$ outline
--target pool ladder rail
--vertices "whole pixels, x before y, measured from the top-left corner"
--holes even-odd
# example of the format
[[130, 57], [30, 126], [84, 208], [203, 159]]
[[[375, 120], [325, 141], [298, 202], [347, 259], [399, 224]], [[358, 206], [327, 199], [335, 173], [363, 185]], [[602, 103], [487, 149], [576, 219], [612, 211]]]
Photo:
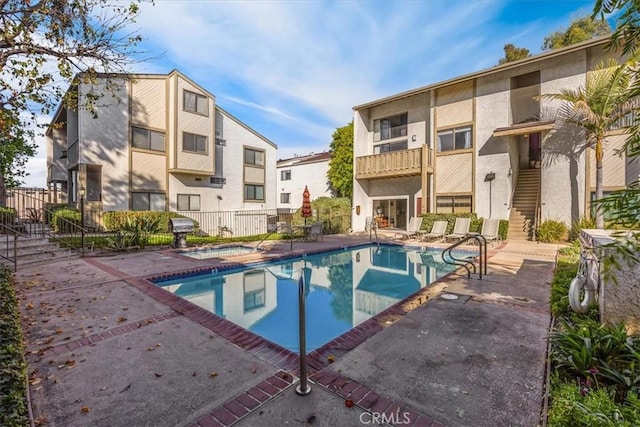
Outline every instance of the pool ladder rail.
[[[487, 275], [487, 241], [485, 237], [478, 233], [471, 233], [453, 244], [442, 251], [442, 258], [445, 263], [452, 265], [460, 266], [465, 268], [467, 272], [467, 277], [471, 278], [472, 272], [479, 275], [479, 280], [481, 280], [483, 275]], [[479, 245], [478, 268], [476, 270], [476, 256], [472, 256], [461, 258], [453, 256], [452, 250], [463, 244], [473, 240], [475, 240]]]

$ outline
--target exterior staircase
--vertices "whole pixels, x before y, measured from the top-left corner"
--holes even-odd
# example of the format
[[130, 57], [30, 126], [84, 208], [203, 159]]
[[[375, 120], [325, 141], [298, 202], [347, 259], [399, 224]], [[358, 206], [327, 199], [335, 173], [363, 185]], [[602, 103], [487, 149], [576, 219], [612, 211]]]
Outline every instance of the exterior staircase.
[[[45, 237], [31, 237], [22, 235], [17, 238], [16, 244], [17, 250], [17, 269], [22, 269], [50, 263], [66, 259], [79, 257], [79, 255], [67, 248], [60, 248], [59, 243], [50, 242], [49, 238]], [[4, 265], [12, 269], [14, 268], [14, 262], [3, 257], [14, 259], [14, 237], [11, 235], [0, 234], [0, 264]]]
[[536, 207], [539, 185], [540, 187], [540, 169], [521, 169], [518, 176], [509, 221], [508, 239], [513, 240], [534, 240], [533, 227], [535, 219]]

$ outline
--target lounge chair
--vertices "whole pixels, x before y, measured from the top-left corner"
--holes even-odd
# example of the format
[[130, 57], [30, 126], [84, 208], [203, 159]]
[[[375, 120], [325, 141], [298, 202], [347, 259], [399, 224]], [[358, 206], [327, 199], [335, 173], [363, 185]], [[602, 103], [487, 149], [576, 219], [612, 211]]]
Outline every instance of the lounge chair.
[[421, 240], [427, 241], [433, 239], [440, 240], [445, 238], [446, 230], [449, 222], [442, 220], [439, 221], [435, 221], [433, 224], [430, 232], [423, 232], [418, 234]]
[[445, 241], [452, 240], [459, 240], [465, 237], [469, 234], [470, 222], [470, 218], [462, 218], [460, 217], [456, 219], [453, 231], [445, 236]]
[[409, 238], [416, 237], [419, 233], [421, 229], [423, 218], [422, 216], [418, 217], [414, 217], [410, 218], [408, 226], [406, 231], [402, 230], [397, 231], [394, 233], [399, 234], [403, 238]]
[[500, 241], [501, 239], [499, 233], [499, 229], [500, 219], [484, 219], [483, 222], [481, 231], [479, 234], [485, 238], [487, 242]]

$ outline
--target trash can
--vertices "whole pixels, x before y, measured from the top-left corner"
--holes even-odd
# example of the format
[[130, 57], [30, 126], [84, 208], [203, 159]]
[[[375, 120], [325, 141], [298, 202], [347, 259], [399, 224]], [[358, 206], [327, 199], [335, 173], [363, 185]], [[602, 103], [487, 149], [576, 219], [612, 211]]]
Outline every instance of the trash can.
[[173, 247], [176, 248], [185, 248], [187, 245], [186, 241], [186, 237], [188, 233], [192, 233], [195, 229], [193, 220], [189, 218], [169, 218], [170, 231], [174, 234]]

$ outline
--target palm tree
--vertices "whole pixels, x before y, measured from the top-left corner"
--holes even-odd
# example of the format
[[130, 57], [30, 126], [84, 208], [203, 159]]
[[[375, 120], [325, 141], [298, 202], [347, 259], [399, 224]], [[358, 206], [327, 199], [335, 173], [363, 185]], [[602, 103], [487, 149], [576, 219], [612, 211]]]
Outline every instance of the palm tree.
[[[582, 128], [585, 132], [585, 146], [595, 149], [596, 167], [596, 201], [603, 198], [603, 167], [604, 141], [607, 134], [611, 129], [620, 128], [620, 120], [637, 109], [630, 96], [633, 81], [630, 63], [620, 64], [616, 59], [608, 59], [597, 64], [587, 75], [585, 85], [574, 89], [562, 89], [559, 93], [542, 95], [541, 97], [564, 101], [558, 109], [557, 113], [560, 126], [564, 123], [571, 124]], [[596, 206], [596, 228], [604, 228], [604, 221], [602, 210]]]

